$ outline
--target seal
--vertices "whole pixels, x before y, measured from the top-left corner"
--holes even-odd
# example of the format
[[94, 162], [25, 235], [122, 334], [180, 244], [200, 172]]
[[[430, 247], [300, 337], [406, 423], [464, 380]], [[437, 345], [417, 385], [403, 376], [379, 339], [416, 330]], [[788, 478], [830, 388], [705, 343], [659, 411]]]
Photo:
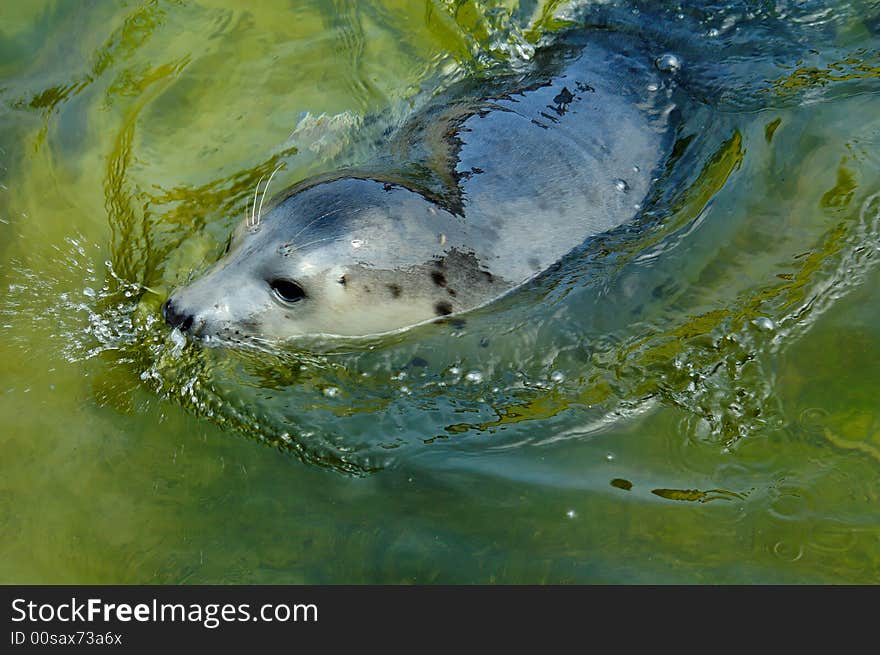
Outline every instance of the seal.
[[364, 166], [330, 173], [297, 183], [274, 198], [264, 216], [255, 199], [251, 216], [235, 231], [226, 254], [203, 276], [174, 292], [162, 308], [168, 324], [192, 335], [227, 342], [277, 342], [304, 335], [362, 336], [391, 332], [463, 312], [488, 303], [533, 279], [594, 235], [603, 233], [632, 220], [671, 144], [670, 108], [650, 99], [660, 76], [644, 46], [621, 35], [593, 32], [572, 35], [538, 51], [527, 71], [466, 81], [453, 86], [407, 120], [388, 141], [382, 156]]

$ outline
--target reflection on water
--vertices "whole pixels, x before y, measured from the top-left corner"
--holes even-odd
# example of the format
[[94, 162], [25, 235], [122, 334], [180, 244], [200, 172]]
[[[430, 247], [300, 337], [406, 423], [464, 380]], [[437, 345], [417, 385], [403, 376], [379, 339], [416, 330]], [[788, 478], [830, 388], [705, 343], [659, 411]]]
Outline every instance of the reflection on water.
[[[880, 121], [877, 117], [879, 2], [782, 2], [720, 8], [693, 1], [669, 10], [647, 2], [385, 2], [278, 2], [245, 10], [230, 2], [144, 3], [125, 8], [60, 2], [1, 10], [0, 54], [0, 272], [5, 290], [0, 315], [3, 418], [0, 529], [5, 535], [0, 580], [33, 582], [257, 582], [880, 581], [880, 533], [875, 523], [880, 457], [877, 262], [880, 251]], [[665, 76], [644, 94], [664, 94], [680, 117], [675, 146], [635, 224], [590, 241], [533, 284], [459, 322], [438, 323], [382, 339], [305, 345], [282, 352], [230, 351], [187, 342], [163, 326], [158, 310], [170, 289], [216, 260], [260, 180], [282, 163], [274, 188], [381, 152], [386, 134], [437, 91], [466, 76], [523, 68], [555, 32], [575, 28], [639, 33]]]

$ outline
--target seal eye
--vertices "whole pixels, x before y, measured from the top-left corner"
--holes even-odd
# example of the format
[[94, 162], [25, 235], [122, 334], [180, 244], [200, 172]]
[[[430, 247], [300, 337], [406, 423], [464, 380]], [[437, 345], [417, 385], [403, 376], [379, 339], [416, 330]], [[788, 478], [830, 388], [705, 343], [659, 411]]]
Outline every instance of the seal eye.
[[277, 297], [281, 300], [288, 303], [294, 303], [306, 297], [306, 294], [303, 288], [294, 281], [278, 278], [271, 281], [270, 285]]

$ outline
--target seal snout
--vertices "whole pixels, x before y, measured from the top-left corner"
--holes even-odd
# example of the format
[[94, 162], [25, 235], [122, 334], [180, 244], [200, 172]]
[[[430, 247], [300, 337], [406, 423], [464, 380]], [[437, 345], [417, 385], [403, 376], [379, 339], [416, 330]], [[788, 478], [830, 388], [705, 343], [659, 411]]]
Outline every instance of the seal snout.
[[192, 327], [194, 320], [193, 314], [179, 309], [170, 298], [164, 304], [162, 308], [162, 313], [167, 324], [173, 328], [178, 328], [183, 331], [187, 331]]

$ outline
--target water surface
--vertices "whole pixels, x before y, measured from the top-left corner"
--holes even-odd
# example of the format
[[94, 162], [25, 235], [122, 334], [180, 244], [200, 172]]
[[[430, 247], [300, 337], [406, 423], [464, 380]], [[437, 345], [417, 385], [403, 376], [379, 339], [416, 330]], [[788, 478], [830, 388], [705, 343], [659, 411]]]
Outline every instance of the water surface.
[[[678, 582], [880, 582], [880, 158], [880, 2], [690, 2], [658, 10], [656, 2], [295, 1], [254, 3], [202, 2], [14, 3], [0, 10], [0, 472], [0, 581], [7, 583]], [[384, 133], [455, 80], [527, 68], [535, 50], [569, 28], [637, 33], [665, 70], [662, 85], [644, 93], [666, 95], [679, 123], [675, 148], [633, 226], [590, 242], [529, 287], [457, 323], [429, 325], [394, 338], [273, 353], [225, 350], [188, 343], [162, 325], [158, 309], [170, 290], [214, 262], [245, 212], [259, 178], [283, 163], [277, 187], [381, 152]]]

